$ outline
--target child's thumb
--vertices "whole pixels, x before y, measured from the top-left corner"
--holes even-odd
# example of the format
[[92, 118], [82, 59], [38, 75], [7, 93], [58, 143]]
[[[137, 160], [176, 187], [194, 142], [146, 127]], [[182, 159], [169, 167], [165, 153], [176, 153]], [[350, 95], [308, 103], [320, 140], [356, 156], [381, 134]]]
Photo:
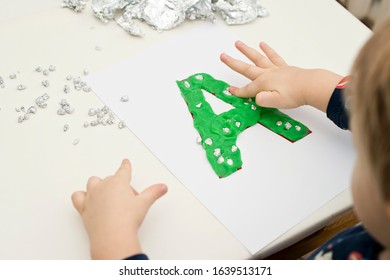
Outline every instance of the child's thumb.
[[282, 106], [281, 98], [279, 93], [275, 91], [262, 91], [256, 95], [256, 104], [262, 107], [275, 108], [281, 108]]
[[164, 184], [157, 184], [153, 185], [144, 190], [140, 195], [142, 197], [146, 204], [145, 206], [148, 208], [158, 199], [164, 195], [167, 191], [168, 189], [166, 185]]
[[72, 201], [73, 204], [75, 208], [79, 213], [80, 215], [83, 213], [84, 209], [84, 204], [85, 200], [86, 192], [82, 191], [77, 191], [79, 192], [74, 192], [71, 197]]

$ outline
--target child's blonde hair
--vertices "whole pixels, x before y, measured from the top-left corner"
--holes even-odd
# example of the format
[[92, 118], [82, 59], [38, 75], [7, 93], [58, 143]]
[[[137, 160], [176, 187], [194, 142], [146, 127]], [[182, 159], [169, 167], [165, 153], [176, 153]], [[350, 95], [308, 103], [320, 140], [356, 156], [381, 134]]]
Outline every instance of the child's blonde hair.
[[390, 202], [390, 20], [388, 20], [377, 29], [359, 53], [352, 70], [352, 81], [348, 89], [351, 100], [351, 108], [352, 116], [355, 120], [360, 132], [358, 136], [361, 140], [375, 179], [379, 186], [384, 199]]

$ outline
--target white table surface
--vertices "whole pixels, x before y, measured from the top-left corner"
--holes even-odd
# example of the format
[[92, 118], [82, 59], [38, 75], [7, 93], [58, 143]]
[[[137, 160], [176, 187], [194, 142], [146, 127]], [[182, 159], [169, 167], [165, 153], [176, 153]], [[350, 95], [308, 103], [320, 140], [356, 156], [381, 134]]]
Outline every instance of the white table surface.
[[[133, 185], [140, 190], [156, 182], [163, 182], [169, 185], [169, 193], [153, 206], [140, 230], [141, 241], [144, 250], [152, 259], [243, 259], [252, 257], [234, 236], [195, 198], [127, 128], [121, 130], [114, 126], [84, 128], [82, 123], [92, 119], [86, 114], [90, 107], [103, 107], [102, 102], [92, 93], [77, 92], [73, 89], [67, 96], [62, 91], [68, 74], [81, 76], [85, 68], [92, 72], [110, 65], [139, 51], [143, 48], [186, 30], [192, 24], [208, 24], [189, 22], [177, 28], [160, 34], [144, 25], [145, 38], [134, 38], [127, 34], [113, 22], [104, 25], [94, 18], [88, 6], [80, 15], [60, 7], [61, 1], [48, 0], [22, 1], [3, 0], [0, 12], [0, 75], [5, 81], [6, 87], [0, 90], [0, 210], [0, 259], [89, 259], [88, 240], [80, 219], [70, 201], [71, 192], [84, 189], [88, 178], [93, 175], [105, 176], [114, 172], [122, 158], [128, 157], [133, 163]], [[333, 0], [264, 1], [263, 5], [270, 11], [270, 16], [247, 25], [231, 27], [240, 39], [252, 45], [264, 39], [271, 45], [291, 64], [307, 67], [327, 68], [343, 75], [347, 74], [357, 52], [370, 34], [369, 30]], [[258, 257], [265, 257], [303, 238], [318, 229], [337, 214], [351, 207], [351, 194], [346, 190], [259, 252]], [[45, 93], [49, 93], [48, 108], [40, 110], [27, 121], [18, 124], [16, 107], [33, 105], [35, 98]], [[73, 115], [57, 116], [58, 102], [64, 98], [76, 109]], [[33, 71], [37, 66], [46, 67], [52, 64], [58, 68], [47, 77]], [[17, 91], [16, 86], [20, 83], [28, 85], [26, 91]], [[39, 83], [46, 79], [50, 81], [50, 87], [45, 89]], [[13, 81], [7, 76], [14, 72], [19, 76]], [[70, 128], [68, 132], [62, 132], [63, 124], [68, 124]], [[76, 138], [80, 139], [79, 145], [72, 145]], [[102, 47], [102, 51], [95, 51], [96, 46]]]

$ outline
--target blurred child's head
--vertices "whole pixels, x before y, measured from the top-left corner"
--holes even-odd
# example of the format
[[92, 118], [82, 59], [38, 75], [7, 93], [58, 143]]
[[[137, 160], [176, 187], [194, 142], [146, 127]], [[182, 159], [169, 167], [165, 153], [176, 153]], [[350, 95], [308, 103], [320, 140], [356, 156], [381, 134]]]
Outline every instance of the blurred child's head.
[[357, 151], [357, 157], [352, 182], [352, 191], [357, 214], [371, 234], [383, 245], [390, 250], [390, 19], [375, 31], [373, 35], [361, 50], [355, 62], [352, 72], [352, 77], [348, 92], [350, 100], [351, 120], [351, 127]]

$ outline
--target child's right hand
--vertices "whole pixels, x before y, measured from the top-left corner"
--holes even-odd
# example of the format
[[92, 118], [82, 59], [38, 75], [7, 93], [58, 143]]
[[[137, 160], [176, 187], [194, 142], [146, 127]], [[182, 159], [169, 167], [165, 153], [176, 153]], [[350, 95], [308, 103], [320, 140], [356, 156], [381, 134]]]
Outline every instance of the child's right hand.
[[259, 45], [265, 56], [256, 50], [239, 41], [235, 43], [236, 48], [248, 58], [254, 65], [242, 61], [231, 57], [223, 53], [220, 57], [221, 61], [233, 70], [253, 81], [240, 88], [233, 86], [229, 89], [231, 93], [239, 97], [256, 97], [256, 103], [260, 106], [278, 108], [293, 108], [305, 105], [310, 105], [319, 109], [325, 112], [331, 95], [335, 87], [342, 78], [342, 76], [326, 70], [318, 69], [304, 69], [288, 65], [273, 49], [263, 42]]

